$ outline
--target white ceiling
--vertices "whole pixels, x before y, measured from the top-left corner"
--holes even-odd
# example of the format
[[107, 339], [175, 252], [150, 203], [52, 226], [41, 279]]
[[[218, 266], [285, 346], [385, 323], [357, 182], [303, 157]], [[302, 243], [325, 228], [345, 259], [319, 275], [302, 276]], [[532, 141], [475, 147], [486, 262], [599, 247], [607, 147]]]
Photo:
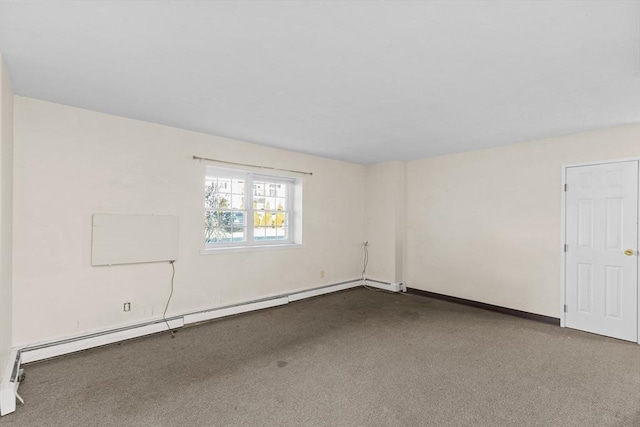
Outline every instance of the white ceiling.
[[607, 127], [640, 121], [640, 1], [428, 1], [421, 2], [301, 1], [219, 2], [168, 1], [2, 2], [0, 8], [0, 46], [17, 94], [108, 113], [327, 157], [367, 164], [387, 160], [407, 160]]

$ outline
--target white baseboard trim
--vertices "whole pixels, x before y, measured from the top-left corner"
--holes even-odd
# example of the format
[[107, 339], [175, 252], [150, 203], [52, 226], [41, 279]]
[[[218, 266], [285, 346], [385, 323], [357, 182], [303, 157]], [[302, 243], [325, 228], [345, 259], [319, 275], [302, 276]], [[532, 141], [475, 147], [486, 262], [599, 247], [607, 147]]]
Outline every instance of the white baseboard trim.
[[[76, 336], [61, 340], [33, 345], [28, 345], [18, 349], [23, 363], [30, 363], [75, 352], [118, 342], [168, 330], [166, 323], [162, 320], [108, 330], [92, 334]], [[304, 291], [299, 291], [289, 294], [281, 295], [266, 299], [261, 299], [233, 305], [176, 316], [167, 319], [172, 330], [191, 324], [281, 305], [307, 298], [360, 286], [362, 283], [360, 279], [328, 285]]]
[[16, 397], [19, 384], [18, 379], [18, 373], [20, 368], [21, 360], [20, 350], [16, 349], [13, 349], [10, 354], [0, 380], [0, 416], [2, 416], [14, 412], [16, 408]]

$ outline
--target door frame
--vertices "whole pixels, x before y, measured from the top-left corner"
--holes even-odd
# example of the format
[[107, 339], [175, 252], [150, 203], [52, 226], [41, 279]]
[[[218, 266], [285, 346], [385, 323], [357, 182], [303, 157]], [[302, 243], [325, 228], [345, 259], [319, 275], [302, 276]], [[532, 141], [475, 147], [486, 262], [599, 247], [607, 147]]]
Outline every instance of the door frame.
[[[567, 169], [572, 167], [589, 166], [634, 161], [639, 162], [639, 172], [640, 170], [640, 157], [631, 157], [627, 158], [566, 164], [561, 166], [561, 184], [560, 188], [561, 200], [561, 243], [560, 247], [561, 269], [560, 327], [565, 327], [566, 315], [564, 308], [566, 301], [566, 254], [564, 250], [564, 246], [566, 242], [566, 194], [565, 190]], [[636, 342], [640, 345], [640, 256], [638, 253], [640, 248], [636, 246], [636, 262], [638, 270], [638, 279], [636, 285], [638, 289], [637, 295], [638, 299], [637, 304], [637, 331]], [[638, 182], [638, 219], [640, 222], [640, 171], [637, 176]], [[637, 240], [640, 247], [640, 226], [639, 224]]]

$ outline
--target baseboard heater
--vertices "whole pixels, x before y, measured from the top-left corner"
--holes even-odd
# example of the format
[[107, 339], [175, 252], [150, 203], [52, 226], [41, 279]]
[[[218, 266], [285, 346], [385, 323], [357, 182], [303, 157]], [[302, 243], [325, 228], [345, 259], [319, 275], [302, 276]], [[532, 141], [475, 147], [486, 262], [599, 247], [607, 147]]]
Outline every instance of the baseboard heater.
[[357, 279], [286, 294], [181, 315], [167, 318], [167, 322], [161, 319], [123, 327], [36, 345], [28, 345], [24, 347], [14, 349], [0, 386], [0, 416], [15, 411], [17, 391], [19, 383], [18, 374], [21, 365], [110, 344], [169, 330], [166, 323], [173, 330], [188, 325], [216, 319], [242, 313], [283, 305], [300, 300], [356, 287], [363, 285], [363, 280]]
[[386, 290], [392, 292], [406, 292], [407, 290], [406, 285], [402, 282], [386, 282], [367, 278], [363, 280], [363, 284], [367, 287], [372, 287], [381, 289]]
[[16, 405], [17, 392], [19, 384], [19, 377], [18, 379], [21, 361], [20, 351], [14, 348], [10, 353], [3, 376], [0, 380], [0, 416], [2, 416], [15, 411]]

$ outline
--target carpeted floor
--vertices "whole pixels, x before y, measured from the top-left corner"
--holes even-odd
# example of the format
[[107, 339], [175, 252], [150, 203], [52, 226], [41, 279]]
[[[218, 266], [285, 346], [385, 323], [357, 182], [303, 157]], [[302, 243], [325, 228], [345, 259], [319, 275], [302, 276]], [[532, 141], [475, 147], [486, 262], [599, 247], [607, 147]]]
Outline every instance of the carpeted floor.
[[261, 311], [242, 315], [180, 330], [174, 339], [162, 334], [26, 366], [27, 379], [19, 389], [27, 404], [18, 406], [17, 411], [0, 419], [2, 427], [27, 426], [566, 426], [640, 426], [640, 345], [418, 296], [396, 295], [359, 288]]

